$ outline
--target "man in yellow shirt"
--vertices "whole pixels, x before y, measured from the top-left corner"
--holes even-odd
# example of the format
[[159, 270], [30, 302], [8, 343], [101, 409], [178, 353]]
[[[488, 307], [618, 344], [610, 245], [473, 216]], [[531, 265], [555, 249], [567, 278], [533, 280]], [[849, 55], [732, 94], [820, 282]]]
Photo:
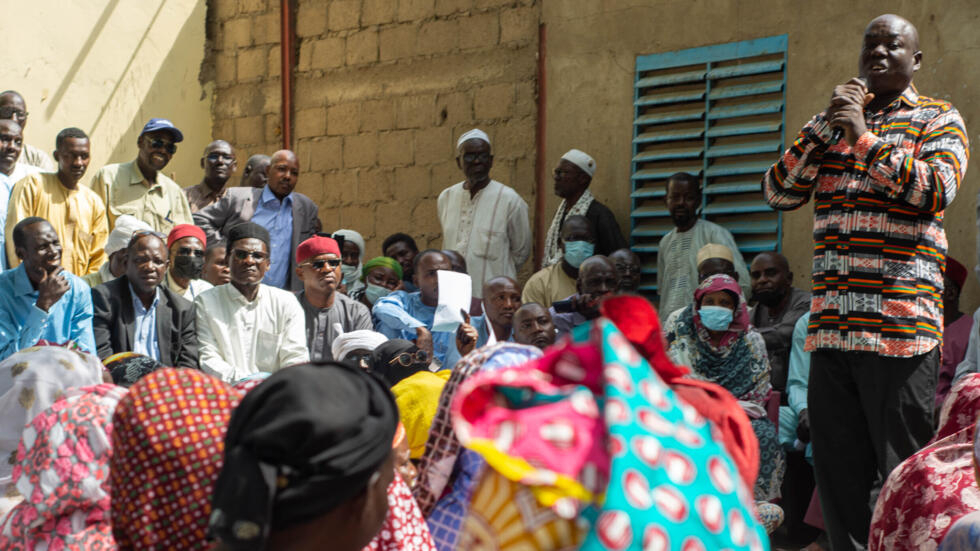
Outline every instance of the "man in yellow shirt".
[[79, 184], [90, 162], [90, 143], [86, 134], [80, 128], [65, 128], [57, 135], [54, 156], [58, 166], [57, 173], [32, 173], [16, 183], [11, 193], [6, 220], [6, 250], [11, 269], [21, 263], [14, 250], [14, 243], [11, 237], [14, 226], [21, 220], [34, 216], [43, 218], [51, 223], [60, 239], [63, 249], [61, 259], [63, 268], [79, 277], [96, 271], [105, 260], [104, 248], [108, 234], [105, 208], [101, 199], [90, 189]]
[[186, 197], [178, 184], [163, 174], [162, 170], [170, 161], [177, 148], [176, 144], [183, 140], [183, 135], [168, 119], [154, 118], [148, 121], [137, 140], [138, 154], [136, 160], [126, 163], [107, 165], [97, 172], [91, 182], [91, 187], [106, 204], [109, 227], [114, 226], [116, 217], [126, 213], [148, 224], [155, 231], [166, 234], [176, 225], [193, 223], [192, 214]]

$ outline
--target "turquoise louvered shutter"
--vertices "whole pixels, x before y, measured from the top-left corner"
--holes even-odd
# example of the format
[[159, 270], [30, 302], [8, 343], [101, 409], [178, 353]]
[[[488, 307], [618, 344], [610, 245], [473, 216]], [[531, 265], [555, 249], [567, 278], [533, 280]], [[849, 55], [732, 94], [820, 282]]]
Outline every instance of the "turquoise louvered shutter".
[[656, 259], [660, 239], [674, 228], [664, 201], [666, 178], [682, 170], [700, 177], [704, 189], [701, 216], [723, 226], [732, 233], [747, 263], [755, 253], [781, 249], [781, 214], [767, 207], [760, 185], [762, 175], [784, 149], [787, 35], [637, 57], [631, 171], [631, 247], [643, 260], [641, 292], [656, 294]]

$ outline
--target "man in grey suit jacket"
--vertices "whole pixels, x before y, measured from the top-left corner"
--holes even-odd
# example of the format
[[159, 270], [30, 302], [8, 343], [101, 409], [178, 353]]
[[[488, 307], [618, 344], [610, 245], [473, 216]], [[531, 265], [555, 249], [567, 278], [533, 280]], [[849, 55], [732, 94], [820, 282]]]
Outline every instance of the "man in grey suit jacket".
[[93, 327], [98, 356], [102, 360], [121, 352], [135, 352], [149, 356], [167, 366], [198, 368], [198, 350], [195, 307], [193, 303], [174, 293], [162, 284], [169, 261], [165, 243], [156, 233], [135, 234], [127, 250], [126, 272], [123, 276], [92, 288], [93, 315]]
[[287, 150], [281, 150], [274, 154], [267, 170], [268, 180], [264, 188], [230, 188], [219, 201], [193, 214], [195, 224], [204, 229], [210, 242], [226, 237], [229, 228], [244, 222], [253, 222], [266, 228], [271, 235], [270, 257], [271, 265], [262, 283], [289, 290], [298, 291], [303, 289], [303, 284], [296, 273], [293, 261], [293, 253], [300, 243], [313, 235], [318, 214], [318, 208], [307, 196], [293, 191], [298, 181], [299, 170], [298, 161], [294, 153]]

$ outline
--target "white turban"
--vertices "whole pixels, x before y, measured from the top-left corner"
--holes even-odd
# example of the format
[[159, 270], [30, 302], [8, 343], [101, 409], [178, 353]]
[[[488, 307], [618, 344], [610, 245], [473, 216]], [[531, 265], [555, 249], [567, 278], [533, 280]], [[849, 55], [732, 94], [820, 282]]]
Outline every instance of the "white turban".
[[596, 168], [596, 164], [593, 158], [581, 150], [575, 149], [571, 149], [562, 156], [561, 158], [574, 164], [591, 177], [593, 176]]
[[491, 145], [489, 137], [485, 132], [479, 129], [473, 129], [462, 134], [458, 139], [456, 147], [458, 151], [465, 142], [472, 139], [476, 139], [484, 141], [489, 145]]
[[115, 220], [115, 225], [108, 237], [104, 248], [106, 255], [110, 256], [114, 253], [126, 248], [134, 233], [141, 231], [152, 231], [152, 228], [146, 223], [130, 215], [121, 215]]
[[365, 250], [365, 242], [361, 234], [355, 230], [345, 229], [339, 229], [334, 232], [334, 235], [339, 235], [344, 237], [345, 242], [348, 241], [357, 245], [360, 252], [360, 257], [363, 257]]
[[357, 330], [346, 333], [342, 333], [342, 328], [339, 324], [335, 324], [335, 328], [339, 333], [331, 345], [331, 349], [334, 360], [339, 361], [343, 360], [350, 352], [361, 349], [371, 351], [389, 339], [382, 334], [371, 330]]

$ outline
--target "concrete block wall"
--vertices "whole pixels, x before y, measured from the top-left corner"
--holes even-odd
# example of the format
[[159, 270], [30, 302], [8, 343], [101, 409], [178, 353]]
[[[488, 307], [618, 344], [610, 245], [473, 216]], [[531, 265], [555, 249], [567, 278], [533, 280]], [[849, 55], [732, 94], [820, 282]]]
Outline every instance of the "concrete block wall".
[[[359, 230], [367, 240], [368, 256], [380, 254], [381, 241], [392, 232], [404, 231], [416, 237], [420, 247], [441, 246], [441, 232], [436, 214], [437, 194], [463, 178], [455, 163], [455, 141], [461, 133], [478, 126], [488, 132], [494, 145], [494, 178], [515, 188], [533, 208], [535, 150], [537, 37], [540, 6], [533, 0], [295, 0], [297, 45], [294, 84], [293, 148], [299, 156], [301, 172], [298, 190], [318, 203], [325, 232], [344, 227]], [[209, 0], [208, 27], [212, 45], [208, 62], [215, 64], [214, 135], [236, 145], [240, 165], [251, 153], [269, 153], [281, 147], [280, 97], [279, 2], [275, 0]]]

